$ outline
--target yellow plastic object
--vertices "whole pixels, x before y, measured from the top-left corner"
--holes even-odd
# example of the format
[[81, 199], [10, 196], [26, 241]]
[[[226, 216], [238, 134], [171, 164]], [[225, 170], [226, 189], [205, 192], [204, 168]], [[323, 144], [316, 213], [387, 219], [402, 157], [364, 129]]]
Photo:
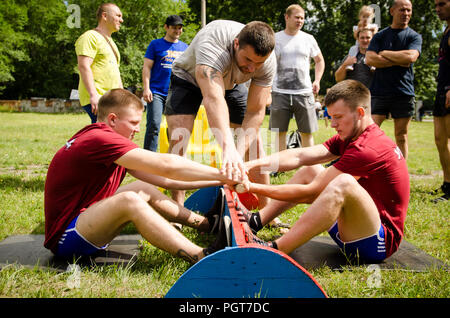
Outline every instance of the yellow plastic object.
[[[222, 149], [216, 142], [212, 142], [210, 138], [211, 135], [207, 118], [206, 111], [203, 105], [201, 105], [195, 119], [192, 134], [191, 134], [187, 150], [187, 157], [195, 161], [203, 163], [208, 163], [214, 167], [221, 168]], [[169, 141], [167, 131], [167, 122], [165, 116], [163, 116], [160, 127], [159, 142], [159, 153], [167, 153], [169, 148]]]

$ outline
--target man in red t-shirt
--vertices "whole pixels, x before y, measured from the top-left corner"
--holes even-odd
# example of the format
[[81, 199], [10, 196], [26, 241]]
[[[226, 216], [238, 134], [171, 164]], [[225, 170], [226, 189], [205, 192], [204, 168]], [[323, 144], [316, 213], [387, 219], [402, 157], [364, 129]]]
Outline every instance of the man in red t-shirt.
[[[173, 201], [159, 191], [156, 186], [179, 189], [190, 189], [227, 183], [232, 184], [237, 182], [239, 178], [228, 179], [218, 169], [197, 163], [175, 155], [157, 153], [141, 149], [131, 141], [139, 129], [143, 111], [143, 106], [139, 98], [124, 89], [114, 89], [101, 96], [98, 107], [98, 123], [88, 125], [73, 136], [55, 155], [48, 169], [45, 187], [45, 239], [44, 246], [57, 255], [65, 257], [92, 255], [106, 246], [128, 222], [133, 222], [140, 234], [153, 245], [175, 255], [194, 263], [206, 255], [224, 246], [221, 240], [224, 232], [220, 216], [223, 202], [209, 215], [202, 216], [194, 213]], [[201, 248], [190, 241], [171, 225], [168, 221], [180, 223], [204, 231], [220, 232], [219, 239], [206, 249]], [[127, 172], [139, 180], [120, 186]]]
[[[247, 163], [247, 168], [251, 170], [279, 163], [279, 171], [291, 170], [301, 167], [286, 185], [267, 185], [244, 182], [246, 190], [276, 199], [259, 212], [247, 215], [249, 228], [247, 233], [250, 241], [269, 245], [289, 253], [315, 236], [327, 230], [335, 241], [348, 256], [359, 256], [363, 261], [378, 262], [388, 257], [397, 250], [402, 239], [410, 192], [409, 177], [406, 162], [396, 144], [381, 131], [371, 118], [370, 107], [370, 91], [362, 84], [353, 80], [345, 80], [332, 87], [325, 97], [325, 104], [331, 117], [331, 126], [336, 129], [337, 135], [331, 138], [323, 144], [312, 147], [291, 149], [257, 160]], [[299, 202], [312, 204], [287, 233], [273, 242], [262, 242], [254, 234], [271, 220]], [[335, 160], [333, 164], [325, 168], [320, 164]]]

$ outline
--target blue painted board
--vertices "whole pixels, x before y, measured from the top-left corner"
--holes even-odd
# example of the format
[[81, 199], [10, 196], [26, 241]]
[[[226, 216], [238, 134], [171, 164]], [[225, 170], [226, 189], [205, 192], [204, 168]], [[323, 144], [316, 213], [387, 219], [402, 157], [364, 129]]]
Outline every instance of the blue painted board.
[[206, 257], [186, 271], [172, 287], [166, 295], [167, 298], [290, 298], [323, 298], [327, 295], [311, 276], [294, 262], [270, 250], [256, 247], [229, 247]]
[[185, 201], [184, 206], [192, 211], [195, 211], [201, 214], [204, 214], [209, 211], [215, 202], [220, 189], [223, 186], [219, 186], [215, 187], [209, 187], [200, 189], [195, 192]]

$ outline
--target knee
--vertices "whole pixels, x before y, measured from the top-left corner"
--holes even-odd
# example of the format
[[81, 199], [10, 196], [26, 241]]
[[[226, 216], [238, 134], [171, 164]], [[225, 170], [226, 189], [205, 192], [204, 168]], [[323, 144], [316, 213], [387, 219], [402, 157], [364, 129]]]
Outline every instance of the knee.
[[122, 207], [123, 211], [129, 212], [132, 214], [145, 208], [148, 207], [148, 200], [150, 199], [148, 194], [145, 194], [146, 198], [145, 196], [144, 198], [144, 193], [137, 193], [133, 191], [126, 191], [119, 194], [118, 193], [119, 199], [119, 201]]
[[327, 186], [327, 190], [332, 192], [333, 196], [334, 197], [338, 200], [343, 202], [348, 195], [349, 194], [354, 193], [355, 188], [359, 185], [355, 178], [352, 175], [348, 174], [342, 174], [338, 176]]

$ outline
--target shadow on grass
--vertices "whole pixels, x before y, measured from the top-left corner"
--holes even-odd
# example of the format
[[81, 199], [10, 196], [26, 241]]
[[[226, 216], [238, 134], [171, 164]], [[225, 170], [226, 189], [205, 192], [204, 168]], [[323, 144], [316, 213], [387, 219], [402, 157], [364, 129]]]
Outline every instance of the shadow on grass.
[[40, 191], [44, 191], [45, 185], [45, 177], [41, 176], [37, 176], [29, 178], [25, 178], [21, 176], [0, 175], [0, 190], [23, 190]]

